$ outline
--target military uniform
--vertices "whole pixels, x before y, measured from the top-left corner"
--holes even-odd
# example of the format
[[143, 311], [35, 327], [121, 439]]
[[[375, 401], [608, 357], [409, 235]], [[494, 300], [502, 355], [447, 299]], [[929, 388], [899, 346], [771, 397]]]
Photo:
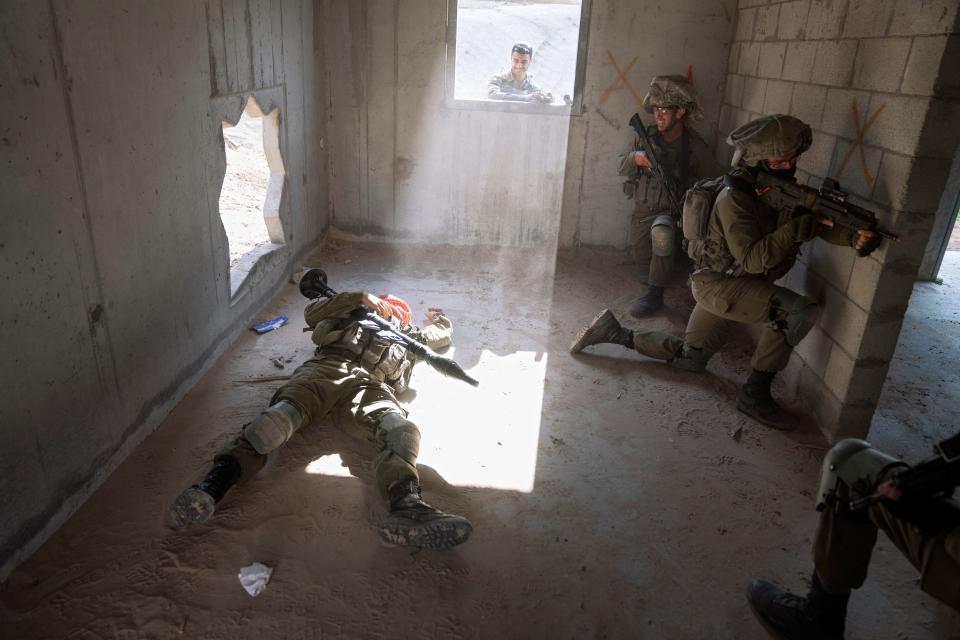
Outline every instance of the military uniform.
[[[705, 238], [697, 238], [687, 246], [696, 268], [691, 278], [691, 289], [696, 302], [683, 339], [663, 332], [641, 330], [631, 331], [621, 326], [609, 310], [602, 311], [589, 326], [582, 329], [570, 347], [573, 354], [592, 344], [611, 342], [631, 348], [646, 356], [668, 361], [671, 366], [690, 371], [703, 371], [710, 357], [723, 346], [736, 323], [765, 323], [752, 359], [753, 370], [738, 395], [737, 409], [773, 428], [792, 429], [797, 425], [782, 413], [770, 393], [773, 377], [786, 366], [791, 351], [818, 320], [817, 301], [775, 284], [794, 264], [801, 244], [818, 237], [835, 244], [857, 247], [859, 256], [868, 255], [879, 243], [880, 235], [845, 231], [821, 225], [814, 214], [788, 215], [765, 205], [757, 191], [755, 178], [760, 172], [792, 174], [797, 157], [812, 144], [811, 128], [792, 116], [773, 115], [756, 119], [731, 133], [727, 141], [737, 147], [735, 157], [741, 168], [724, 177], [725, 187], [717, 196], [708, 215]], [[778, 166], [786, 164], [792, 169], [775, 169], [767, 165], [768, 160]]]
[[[362, 292], [350, 292], [309, 301], [305, 309], [305, 319], [312, 332], [312, 341], [319, 346], [316, 355], [299, 366], [288, 381], [276, 391], [269, 404], [274, 405], [284, 399], [303, 410], [305, 425], [329, 415], [336, 426], [352, 436], [368, 441], [382, 449], [374, 462], [375, 478], [385, 492], [402, 479], [410, 477], [417, 479], [416, 460], [419, 449], [419, 431], [409, 421], [396, 396], [406, 390], [415, 360], [411, 353], [372, 322], [355, 318], [355, 312], [363, 309]], [[242, 464], [244, 477], [251, 476], [262, 468], [266, 458], [242, 435], [223, 452], [236, 457]], [[451, 343], [452, 322], [441, 314], [422, 331], [417, 331], [415, 337], [432, 349], [445, 347]], [[407, 332], [412, 333], [414, 328], [407, 326]]]
[[529, 101], [530, 95], [541, 90], [534, 83], [530, 74], [526, 74], [522, 81], [517, 81], [514, 77], [512, 71], [509, 69], [504, 72], [491, 77], [488, 84], [488, 97], [495, 100], [518, 101]]
[[722, 347], [736, 323], [765, 323], [751, 362], [754, 369], [776, 373], [786, 366], [792, 348], [784, 325], [793, 308], [816, 303], [786, 288], [775, 285], [773, 281], [785, 275], [794, 264], [802, 242], [818, 236], [834, 244], [851, 246], [855, 234], [818, 225], [811, 214], [787, 220], [751, 194], [728, 187], [718, 195], [710, 217], [706, 252], [691, 277], [691, 288], [696, 304], [688, 323], [684, 339], [653, 331], [635, 331], [634, 336], [637, 351], [651, 357], [669, 360], [682, 353], [685, 346], [696, 350], [704, 362]]
[[[182, 493], [171, 508], [172, 516], [180, 527], [210, 519], [217, 503], [239, 479], [253, 476], [264, 467], [268, 454], [283, 444], [298, 430], [312, 422], [329, 416], [334, 424], [348, 434], [376, 445], [380, 451], [373, 463], [376, 482], [390, 498], [391, 510], [379, 529], [387, 543], [445, 549], [465, 541], [473, 528], [465, 518], [443, 513], [420, 500], [419, 477], [416, 466], [421, 433], [396, 398], [407, 388], [416, 359], [396, 335], [367, 318], [363, 292], [347, 292], [310, 300], [305, 309], [305, 318], [317, 348], [314, 357], [301, 364], [274, 395], [268, 408], [255, 419], [215, 459], [213, 467], [203, 481]], [[453, 327], [449, 319], [438, 313], [424, 330], [397, 323], [397, 330], [435, 350], [450, 344]]]
[[[690, 83], [683, 76], [655, 76], [643, 101], [643, 108], [650, 114], [656, 107], [673, 109], [671, 130], [678, 126], [682, 127], [679, 137], [668, 142], [655, 124], [648, 127], [647, 134], [654, 148], [648, 150], [641, 136], [636, 137], [633, 150], [619, 157], [618, 174], [630, 177], [623, 190], [635, 200], [632, 233], [640, 279], [649, 286], [646, 293], [631, 305], [630, 314], [639, 317], [652, 313], [662, 306], [664, 288], [669, 284], [681, 245], [682, 235], [679, 231], [680, 210], [673, 210], [667, 190], [654, 175], [651, 169], [637, 166], [636, 161], [639, 153], [655, 157], [666, 175], [672, 179], [678, 207], [684, 192], [700, 178], [713, 174], [715, 165], [712, 153], [701, 137], [691, 128], [691, 124], [703, 119], [698, 95]], [[679, 118], [676, 109], [685, 110]]]
[[[902, 518], [887, 505], [881, 502], [870, 507], [867, 515], [853, 514], [847, 509], [826, 508], [822, 511], [813, 546], [814, 563], [817, 572], [825, 584], [846, 589], [859, 589], [865, 581], [871, 556], [879, 531], [883, 531], [894, 544], [920, 573], [920, 586], [922, 590], [960, 612], [960, 524], [940, 529], [921, 526]], [[945, 511], [954, 513], [955, 522], [960, 523], [960, 502], [953, 499], [938, 499], [939, 506]]]
[[[649, 152], [638, 135], [633, 150], [621, 155], [618, 160], [618, 174], [632, 179], [630, 189], [634, 200], [633, 229], [635, 253], [640, 280], [652, 285], [663, 287], [669, 284], [680, 245], [680, 234], [672, 231], [670, 235], [674, 246], [655, 248], [652, 231], [655, 224], [670, 225], [675, 229], [677, 212], [671, 212], [667, 194], [650, 170], [636, 166], [635, 158], [637, 151]], [[654, 152], [665, 171], [686, 190], [698, 179], [712, 174], [715, 166], [711, 151], [703, 139], [692, 129], [686, 127], [680, 138], [669, 143], [664, 140], [655, 126], [651, 125], [646, 129], [655, 147]]]
[[[960, 612], [960, 503], [952, 498], [911, 493], [911, 479], [899, 484], [897, 477], [908, 465], [861, 440], [847, 439], [836, 443], [825, 456], [817, 500], [821, 514], [813, 546], [814, 571], [807, 596], [796, 595], [766, 580], [753, 580], [747, 591], [747, 598], [756, 617], [776, 637], [801, 639], [840, 640], [844, 637], [847, 609], [852, 590], [860, 588], [865, 582], [872, 553], [879, 531], [883, 531], [920, 573], [920, 585], [923, 590]], [[931, 493], [949, 487], [950, 475], [942, 457], [921, 464], [929, 481], [931, 470], [939, 469], [939, 478], [929, 489]], [[895, 488], [902, 483], [905, 490], [898, 495], [890, 493], [890, 480]], [[876, 502], [874, 493], [881, 490], [896, 500], [885, 497]], [[866, 498], [865, 508], [855, 503]]]

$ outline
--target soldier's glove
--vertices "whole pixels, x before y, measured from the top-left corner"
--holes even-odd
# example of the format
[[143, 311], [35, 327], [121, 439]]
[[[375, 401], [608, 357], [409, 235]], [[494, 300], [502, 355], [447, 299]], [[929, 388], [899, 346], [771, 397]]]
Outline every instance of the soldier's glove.
[[[883, 238], [878, 234], [876, 234], [869, 238], [864, 246], [856, 250], [859, 257], [865, 257], [869, 255], [878, 248]], [[853, 243], [855, 243], [859, 235], [854, 235]]]

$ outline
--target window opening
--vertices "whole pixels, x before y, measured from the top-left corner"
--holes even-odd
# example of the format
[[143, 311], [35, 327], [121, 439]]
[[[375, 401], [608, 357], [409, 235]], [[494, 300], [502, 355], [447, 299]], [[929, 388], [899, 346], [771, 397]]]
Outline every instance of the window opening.
[[231, 295], [235, 294], [260, 258], [285, 245], [284, 232], [279, 213], [279, 207], [284, 178], [284, 169], [279, 149], [278, 108], [265, 115], [254, 99], [249, 97], [239, 121], [234, 125], [226, 121], [222, 122], [226, 169], [219, 200], [220, 215], [228, 240]]
[[477, 0], [450, 0], [448, 20], [448, 96], [457, 106], [494, 109], [548, 111], [579, 104], [581, 90], [585, 29], [589, 0], [539, 0], [531, 1]]

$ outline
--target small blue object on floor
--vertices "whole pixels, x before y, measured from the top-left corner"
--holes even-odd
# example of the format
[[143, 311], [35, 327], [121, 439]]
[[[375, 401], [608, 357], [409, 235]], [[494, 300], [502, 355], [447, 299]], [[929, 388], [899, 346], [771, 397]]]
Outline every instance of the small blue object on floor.
[[263, 334], [278, 328], [284, 325], [288, 322], [288, 317], [284, 315], [280, 315], [272, 319], [261, 322], [254, 325], [250, 328], [259, 334]]

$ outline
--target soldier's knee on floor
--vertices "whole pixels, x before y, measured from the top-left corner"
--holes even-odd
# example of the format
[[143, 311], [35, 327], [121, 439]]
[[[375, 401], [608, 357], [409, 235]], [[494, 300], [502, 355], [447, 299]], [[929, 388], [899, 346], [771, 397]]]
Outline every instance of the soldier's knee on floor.
[[659, 257], [667, 257], [673, 254], [675, 250], [676, 238], [676, 227], [672, 215], [659, 215], [654, 220], [651, 229], [652, 254]]
[[396, 412], [389, 412], [377, 419], [377, 427], [382, 430], [385, 447], [398, 455], [411, 465], [415, 465], [419, 453], [420, 433], [416, 424]]
[[773, 306], [773, 313], [781, 318], [777, 323], [778, 329], [784, 334], [787, 344], [794, 348], [805, 337], [816, 323], [819, 317], [819, 306], [814, 299], [786, 290], [775, 296], [772, 302]]

